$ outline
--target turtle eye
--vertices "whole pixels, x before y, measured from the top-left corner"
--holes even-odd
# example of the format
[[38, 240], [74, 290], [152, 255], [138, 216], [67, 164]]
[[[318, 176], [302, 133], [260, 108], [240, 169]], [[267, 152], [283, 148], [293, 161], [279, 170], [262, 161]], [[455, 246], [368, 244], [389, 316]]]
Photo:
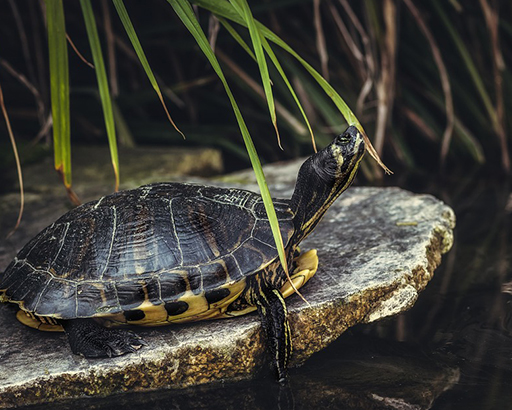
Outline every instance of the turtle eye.
[[338, 143], [342, 145], [346, 145], [351, 141], [351, 137], [349, 134], [345, 133], [338, 136]]

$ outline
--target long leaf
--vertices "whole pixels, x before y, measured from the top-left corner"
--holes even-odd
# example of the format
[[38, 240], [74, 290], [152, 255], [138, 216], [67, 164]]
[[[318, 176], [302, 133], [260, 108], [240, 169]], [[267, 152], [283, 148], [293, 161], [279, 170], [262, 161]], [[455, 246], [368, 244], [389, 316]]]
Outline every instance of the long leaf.
[[90, 0], [80, 0], [82, 11], [91, 48], [102, 106], [107, 133], [111, 156], [115, 177], [115, 190], [117, 191], [119, 187], [119, 163], [114, 118], [110, 93], [101, 46], [98, 34], [95, 20]]
[[[348, 124], [356, 126], [361, 132], [365, 140], [367, 149], [369, 153], [387, 173], [391, 172], [382, 162], [367, 136], [362, 126], [355, 115], [341, 97], [327, 81], [308, 63], [278, 36], [265, 26], [256, 20], [256, 26], [264, 37], [282, 48], [298, 60], [323, 89], [325, 93], [329, 96], [346, 120]], [[231, 4], [226, 1], [211, 2], [207, 0], [194, 0], [194, 3], [210, 11], [215, 14], [233, 21], [244, 26], [247, 26], [245, 22], [236, 11]]]
[[230, 1], [234, 8], [244, 20], [247, 27], [248, 27], [254, 51], [258, 65], [267, 102], [272, 121], [277, 135], [279, 146], [282, 148], [280, 141], [279, 132], [277, 126], [277, 121], [274, 101], [268, 69], [259, 31], [256, 25], [249, 6], [246, 0], [230, 0]]
[[7, 239], [17, 230], [21, 222], [21, 219], [23, 214], [25, 198], [24, 191], [23, 178], [20, 160], [14, 135], [11, 125], [7, 110], [5, 105], [3, 93], [1, 85], [0, 86], [0, 106], [6, 125], [8, 134], [10, 139], [13, 152], [15, 159], [18, 177], [19, 186], [20, 190], [20, 206], [17, 220], [14, 227], [8, 234], [6, 238]]
[[256, 61], [256, 57], [253, 52], [247, 44], [242, 38], [240, 35], [227, 20], [221, 17], [218, 17], [218, 18], [222, 25], [226, 28], [229, 33], [238, 43], [249, 55], [252, 59]]
[[127, 33], [137, 55], [142, 65], [151, 84], [158, 96], [160, 100], [168, 119], [176, 130], [185, 138], [185, 136], [178, 128], [172, 119], [164, 100], [160, 88], [151, 68], [144, 52], [135, 30], [122, 0], [112, 0], [123, 25]]
[[[316, 144], [314, 134], [306, 114], [288, 78], [271, 47], [265, 37], [260, 33], [261, 42], [265, 51], [268, 55], [281, 76], [301, 113], [311, 136], [312, 143], [315, 153], [316, 151]], [[251, 57], [256, 61], [256, 58], [252, 51], [238, 33], [224, 18], [220, 17], [219, 20], [223, 26], [227, 29], [230, 34]]]
[[48, 34], [49, 60], [51, 100], [53, 123], [54, 157], [54, 164], [55, 168], [61, 175], [66, 188], [71, 188], [71, 159], [70, 136], [70, 118], [69, 85], [68, 58], [65, 25], [63, 4], [62, 0], [45, 0], [46, 7]]
[[254, 170], [266, 211], [268, 216], [281, 263], [286, 272], [288, 272], [286, 256], [284, 251], [284, 247], [278, 221], [267, 184], [264, 175], [257, 153], [246, 125], [241, 113], [216, 57], [212, 50], [206, 37], [198, 22], [188, 1], [184, 0], [168, 0], [176, 13], [189, 31], [194, 37], [197, 43], [209, 61], [222, 83], [229, 98], [239, 126], [248, 153]]

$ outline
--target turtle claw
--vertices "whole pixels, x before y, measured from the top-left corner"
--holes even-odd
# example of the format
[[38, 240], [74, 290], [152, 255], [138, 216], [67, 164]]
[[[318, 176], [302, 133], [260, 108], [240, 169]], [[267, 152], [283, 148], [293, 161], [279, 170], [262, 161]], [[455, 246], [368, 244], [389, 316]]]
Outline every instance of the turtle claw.
[[63, 324], [73, 353], [81, 355], [88, 358], [108, 358], [120, 356], [129, 353], [133, 353], [147, 344], [142, 338], [132, 331], [119, 329], [107, 329], [91, 320], [73, 320]]
[[103, 330], [102, 335], [103, 337], [104, 349], [108, 357], [117, 357], [129, 353], [133, 353], [140, 349], [143, 346], [148, 344], [139, 336], [132, 331], [124, 330], [113, 330], [101, 328]]
[[144, 346], [148, 346], [148, 343], [144, 341], [145, 340], [140, 337], [139, 337], [137, 341], [137, 345], [135, 346], [134, 346], [137, 350]]

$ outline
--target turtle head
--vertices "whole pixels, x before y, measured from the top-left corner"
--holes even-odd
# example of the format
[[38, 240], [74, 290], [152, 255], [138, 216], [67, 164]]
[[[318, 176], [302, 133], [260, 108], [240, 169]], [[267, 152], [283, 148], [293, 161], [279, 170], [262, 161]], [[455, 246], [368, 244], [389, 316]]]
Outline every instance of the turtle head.
[[295, 212], [294, 222], [296, 234], [295, 244], [297, 243], [310, 233], [325, 213], [329, 207], [338, 197], [341, 193], [349, 187], [355, 176], [360, 162], [365, 152], [365, 144], [362, 136], [356, 127], [350, 125], [345, 132], [335, 138], [332, 143], [306, 160], [299, 171], [296, 186], [291, 201], [291, 209]]

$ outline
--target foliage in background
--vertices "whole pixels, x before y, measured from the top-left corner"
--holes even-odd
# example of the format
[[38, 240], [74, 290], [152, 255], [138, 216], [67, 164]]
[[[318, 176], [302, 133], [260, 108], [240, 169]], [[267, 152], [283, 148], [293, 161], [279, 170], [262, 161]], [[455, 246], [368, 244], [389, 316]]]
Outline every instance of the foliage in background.
[[[441, 2], [396, 1], [292, 0], [285, 2], [268, 1], [250, 2], [253, 15], [311, 63], [352, 106], [387, 164], [396, 171], [408, 168], [421, 173], [435, 174], [444, 164], [445, 172], [481, 164], [492, 170], [508, 170], [508, 137], [512, 119], [504, 115], [512, 101], [510, 65], [512, 51], [502, 45], [510, 42], [512, 34], [512, 4], [482, 0]], [[195, 42], [166, 2], [141, 2], [126, 0], [125, 4], [170, 112], [187, 137], [186, 142], [169, 126], [111, 2], [92, 2], [106, 63], [116, 124], [127, 123], [124, 131], [118, 127], [118, 141], [130, 141], [129, 129], [136, 144], [208, 145], [222, 148], [228, 170], [248, 166], [248, 159], [221, 84], [207, 65]], [[196, 6], [195, 11], [222, 66], [254, 139], [261, 161], [268, 162], [310, 154], [313, 150], [308, 129], [301, 110], [306, 113], [319, 145], [323, 146], [346, 126], [343, 118], [304, 68], [289, 53], [274, 50], [288, 81], [294, 87], [300, 108], [274, 63], [268, 65], [283, 151], [278, 148], [274, 126], [269, 120], [269, 106], [258, 66], [238, 43], [253, 44], [248, 32], [235, 23], [231, 27], [240, 37], [236, 40], [221, 23], [202, 8]], [[8, 0], [0, 17], [0, 37], [13, 40], [4, 43], [0, 56], [0, 77], [19, 143], [25, 146], [35, 140], [49, 144], [49, 79], [44, 10], [40, 2]], [[72, 50], [69, 56], [71, 78], [72, 143], [106, 143], [106, 135], [94, 72]], [[88, 58], [90, 49], [80, 4], [68, 1], [65, 5], [67, 32], [79, 51]], [[373, 178], [380, 173], [368, 161], [364, 168], [366, 178]], [[4, 155], [13, 156], [7, 148]]]

